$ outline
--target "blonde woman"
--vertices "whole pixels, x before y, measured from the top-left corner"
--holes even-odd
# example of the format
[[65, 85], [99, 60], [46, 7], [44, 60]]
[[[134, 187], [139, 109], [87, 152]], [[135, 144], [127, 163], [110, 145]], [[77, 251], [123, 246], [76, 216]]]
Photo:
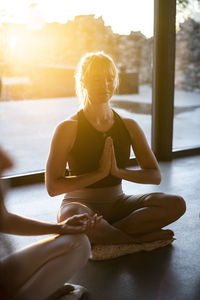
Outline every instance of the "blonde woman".
[[[52, 140], [46, 167], [46, 185], [49, 195], [52, 196], [64, 194], [64, 198], [58, 214], [58, 222], [62, 221], [75, 214], [87, 213], [92, 216], [96, 213], [104, 216], [94, 229], [87, 233], [92, 244], [114, 244], [172, 239], [174, 233], [170, 230], [161, 229], [179, 218], [185, 213], [185, 202], [181, 196], [159, 193], [152, 193], [140, 195], [126, 195], [122, 190], [121, 181], [125, 180], [142, 184], [159, 184], [161, 180], [161, 175], [158, 163], [146, 140], [144, 133], [135, 120], [120, 117], [110, 106], [109, 101], [117, 87], [118, 81], [118, 73], [112, 58], [102, 52], [86, 54], [80, 62], [76, 76], [77, 91], [83, 107], [77, 113], [61, 123], [56, 128]], [[133, 150], [140, 168], [136, 170], [126, 169], [130, 153], [130, 146]], [[67, 164], [70, 173], [66, 175], [66, 168]]]

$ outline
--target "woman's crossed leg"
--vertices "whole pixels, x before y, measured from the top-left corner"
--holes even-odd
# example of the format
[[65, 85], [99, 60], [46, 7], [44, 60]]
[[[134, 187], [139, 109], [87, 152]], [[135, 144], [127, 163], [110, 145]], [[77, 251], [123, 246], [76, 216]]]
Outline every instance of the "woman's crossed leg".
[[[162, 228], [172, 223], [181, 217], [184, 213], [186, 209], [185, 201], [182, 197], [175, 195], [171, 195], [163, 193], [152, 193], [141, 196], [142, 200], [135, 210], [135, 200], [134, 196], [128, 198], [128, 210], [125, 216], [119, 212], [124, 210], [118, 208], [118, 214], [117, 221], [111, 222], [103, 218], [99, 224], [90, 232], [87, 234], [92, 244], [112, 244], [137, 242], [136, 243], [153, 241], [161, 239], [171, 239], [174, 234], [172, 230], [163, 230]], [[90, 215], [94, 215], [95, 211], [81, 203], [76, 202], [72, 202], [60, 208], [58, 215], [58, 220], [59, 222], [74, 214], [79, 214], [87, 212]]]

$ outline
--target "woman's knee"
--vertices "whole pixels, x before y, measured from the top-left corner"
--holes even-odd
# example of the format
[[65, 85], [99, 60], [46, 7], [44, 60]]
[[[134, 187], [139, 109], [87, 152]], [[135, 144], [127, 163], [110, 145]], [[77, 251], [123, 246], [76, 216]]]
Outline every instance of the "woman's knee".
[[165, 195], [165, 201], [164, 208], [166, 208], [166, 211], [170, 212], [170, 214], [172, 214], [177, 218], [181, 217], [185, 212], [186, 210], [186, 205], [185, 201], [181, 196], [177, 195]]
[[84, 266], [87, 262], [90, 256], [91, 250], [91, 245], [87, 235], [85, 234], [78, 234], [78, 238], [77, 236], [78, 241], [77, 244], [78, 242], [77, 248], [76, 248], [81, 261], [83, 262], [83, 264]]
[[181, 196], [177, 195], [168, 194], [162, 193], [151, 193], [153, 194], [149, 195], [147, 201], [149, 201], [150, 204], [154, 206], [159, 206], [163, 208], [166, 212], [170, 212], [171, 215], [172, 213], [178, 217], [182, 216], [185, 213], [186, 209], [186, 205], [185, 201]]
[[87, 213], [91, 214], [91, 213], [90, 209], [85, 206], [84, 206], [80, 204], [69, 204], [60, 208], [58, 212], [57, 217], [58, 222], [64, 221], [66, 219], [74, 215], [79, 214]]
[[172, 198], [173, 203], [173, 207], [179, 216], [181, 216], [185, 213], [186, 209], [186, 203], [184, 199], [182, 199], [184, 198], [178, 195], [173, 195]]
[[73, 252], [73, 255], [76, 256], [76, 259], [81, 261], [83, 264], [84, 265], [88, 260], [90, 255], [91, 247], [89, 240], [86, 234], [75, 234], [71, 235], [63, 235], [63, 249], [66, 249], [66, 254], [68, 253], [69, 249], [66, 245], [68, 244], [69, 248], [70, 247], [70, 252]]

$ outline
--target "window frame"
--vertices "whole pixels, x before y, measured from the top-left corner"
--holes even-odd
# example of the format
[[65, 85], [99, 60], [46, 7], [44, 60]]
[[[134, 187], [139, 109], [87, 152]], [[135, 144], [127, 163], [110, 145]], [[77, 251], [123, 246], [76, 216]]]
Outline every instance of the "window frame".
[[174, 89], [175, 73], [176, 27], [176, 0], [154, 0], [154, 38], [153, 61], [153, 77], [152, 100], [152, 132], [151, 130], [152, 137], [151, 141], [152, 149], [159, 161], [169, 161], [174, 158], [200, 154], [200, 147], [190, 147], [173, 150], [173, 132], [174, 110]]

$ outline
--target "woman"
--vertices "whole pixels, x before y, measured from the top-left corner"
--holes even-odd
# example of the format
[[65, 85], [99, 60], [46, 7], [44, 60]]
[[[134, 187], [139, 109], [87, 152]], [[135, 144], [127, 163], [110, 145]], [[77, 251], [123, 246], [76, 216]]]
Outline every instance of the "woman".
[[[0, 265], [0, 299], [18, 299], [22, 300], [37, 299], [57, 299], [62, 295], [73, 294], [77, 296], [82, 293], [83, 287], [73, 285], [65, 283], [73, 274], [86, 264], [90, 254], [90, 244], [85, 233], [99, 222], [101, 218], [96, 216], [91, 218], [86, 214], [75, 215], [57, 224], [39, 221], [8, 212], [4, 204], [3, 193], [0, 187], [0, 232], [11, 234], [24, 235], [35, 235], [54, 234], [53, 237], [40, 241], [21, 250], [12, 254], [8, 255], [8, 244], [3, 235], [0, 236], [0, 252], [1, 256]], [[12, 167], [12, 162], [8, 156], [0, 149], [0, 175], [6, 169]]]
[[[122, 179], [141, 184], [159, 184], [161, 180], [160, 169], [155, 157], [148, 144], [141, 128], [134, 120], [120, 117], [109, 105], [109, 100], [117, 87], [118, 81], [118, 74], [113, 59], [101, 52], [87, 54], [81, 61], [76, 76], [77, 92], [81, 99], [83, 108], [71, 117], [58, 125], [53, 136], [46, 168], [46, 186], [50, 196], [65, 194], [61, 207], [58, 213], [58, 220], [62, 221], [75, 214], [87, 213], [92, 216], [97, 212], [104, 216], [99, 223], [88, 235], [92, 244], [111, 244], [152, 241], [163, 239], [171, 239], [174, 234], [171, 230], [162, 230], [163, 227], [175, 221], [183, 215], [186, 209], [184, 200], [180, 196], [161, 193], [152, 193], [141, 195], [125, 195], [122, 190], [121, 183]], [[129, 159], [130, 147], [132, 147], [139, 165], [140, 170], [130, 170], [126, 168]], [[69, 168], [69, 173], [66, 177], [65, 171], [67, 163]]]

